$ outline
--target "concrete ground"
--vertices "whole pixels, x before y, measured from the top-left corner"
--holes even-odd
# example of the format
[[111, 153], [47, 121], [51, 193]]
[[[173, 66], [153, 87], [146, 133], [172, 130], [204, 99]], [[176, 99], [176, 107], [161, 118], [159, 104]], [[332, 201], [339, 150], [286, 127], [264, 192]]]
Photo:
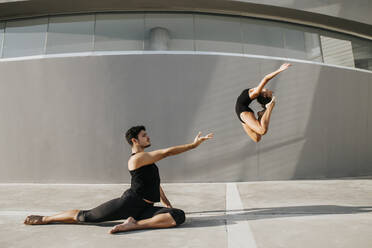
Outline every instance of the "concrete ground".
[[191, 184], [164, 184], [163, 188], [174, 207], [183, 209], [186, 213], [186, 222], [181, 226], [169, 229], [143, 230], [111, 235], [107, 233], [111, 226], [122, 221], [109, 222], [93, 225], [58, 224], [39, 226], [27, 226], [22, 223], [27, 214], [53, 214], [62, 210], [75, 209], [88, 209], [113, 198], [120, 196], [130, 185], [72, 185], [50, 184], [0, 184], [0, 247], [149, 247], [163, 248], [172, 247], [219, 247], [223, 248], [244, 247], [275, 248], [281, 247], [290, 248], [324, 247], [329, 248], [356, 247], [372, 248], [372, 180], [365, 179], [351, 180], [318, 180], [235, 183]]

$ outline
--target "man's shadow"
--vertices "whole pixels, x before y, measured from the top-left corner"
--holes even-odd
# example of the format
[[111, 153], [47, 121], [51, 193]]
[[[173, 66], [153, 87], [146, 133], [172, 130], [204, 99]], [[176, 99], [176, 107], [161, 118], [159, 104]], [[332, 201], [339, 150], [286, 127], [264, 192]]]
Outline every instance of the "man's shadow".
[[[208, 211], [186, 212], [186, 222], [178, 228], [187, 228], [204, 227], [228, 225], [235, 224], [238, 222], [246, 220], [253, 220], [270, 219], [288, 217], [310, 216], [323, 215], [352, 214], [365, 213], [372, 212], [372, 206], [349, 206], [327, 205], [310, 205], [306, 206], [275, 207], [271, 208], [255, 208], [231, 210], [212, 210]], [[198, 216], [193, 216], [187, 217], [187, 215], [200, 215]]]

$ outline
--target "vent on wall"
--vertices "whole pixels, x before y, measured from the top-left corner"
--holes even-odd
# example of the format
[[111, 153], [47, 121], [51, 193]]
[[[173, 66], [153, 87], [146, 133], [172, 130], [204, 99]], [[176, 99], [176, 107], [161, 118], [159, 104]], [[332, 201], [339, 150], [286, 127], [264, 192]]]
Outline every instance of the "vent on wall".
[[321, 41], [321, 46], [323, 53], [323, 58], [325, 63], [338, 65], [350, 67], [355, 67], [352, 46], [351, 41], [338, 39], [324, 36], [320, 35]]

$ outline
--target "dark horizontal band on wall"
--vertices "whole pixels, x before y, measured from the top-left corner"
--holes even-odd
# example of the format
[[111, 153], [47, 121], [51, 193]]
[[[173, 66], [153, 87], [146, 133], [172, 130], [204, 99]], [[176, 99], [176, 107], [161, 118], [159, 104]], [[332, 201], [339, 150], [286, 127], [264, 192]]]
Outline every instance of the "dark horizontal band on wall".
[[134, 11], [171, 11], [194, 12], [222, 14], [245, 16], [277, 20], [306, 25], [344, 33], [368, 39], [372, 39], [372, 25], [344, 19], [332, 16], [288, 8], [250, 3], [245, 3], [240, 1], [214, 0], [195, 0], [191, 1], [187, 0], [157, 0], [156, 2], [152, 0], [134, 0], [130, 1], [108, 0], [27, 0], [23, 1], [3, 0], [0, 3], [0, 20], [5, 20], [39, 16], [99, 12]]

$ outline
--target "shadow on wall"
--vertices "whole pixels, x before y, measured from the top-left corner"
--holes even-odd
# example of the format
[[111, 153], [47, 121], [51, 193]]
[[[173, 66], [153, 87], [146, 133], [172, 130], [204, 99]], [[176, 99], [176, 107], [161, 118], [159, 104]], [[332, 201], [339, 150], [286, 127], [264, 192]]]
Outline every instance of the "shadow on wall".
[[369, 94], [368, 81], [372, 76], [368, 73], [325, 66], [294, 63], [293, 67], [279, 76], [276, 90], [278, 98], [277, 111], [274, 112], [269, 133], [259, 144], [259, 180], [270, 180], [305, 179], [349, 177], [370, 175], [371, 171], [367, 164], [371, 159], [368, 153], [368, 141], [371, 137], [367, 126], [369, 115]]
[[368, 152], [368, 140], [370, 140], [368, 127], [369, 109], [369, 98], [368, 77], [371, 81], [371, 74], [349, 70], [324, 66], [319, 69], [319, 78], [314, 92], [312, 109], [309, 112], [309, 118], [301, 154], [300, 155], [293, 176], [289, 179], [316, 178], [332, 178], [345, 177], [366, 176], [371, 174], [372, 170], [369, 165], [370, 155]]

